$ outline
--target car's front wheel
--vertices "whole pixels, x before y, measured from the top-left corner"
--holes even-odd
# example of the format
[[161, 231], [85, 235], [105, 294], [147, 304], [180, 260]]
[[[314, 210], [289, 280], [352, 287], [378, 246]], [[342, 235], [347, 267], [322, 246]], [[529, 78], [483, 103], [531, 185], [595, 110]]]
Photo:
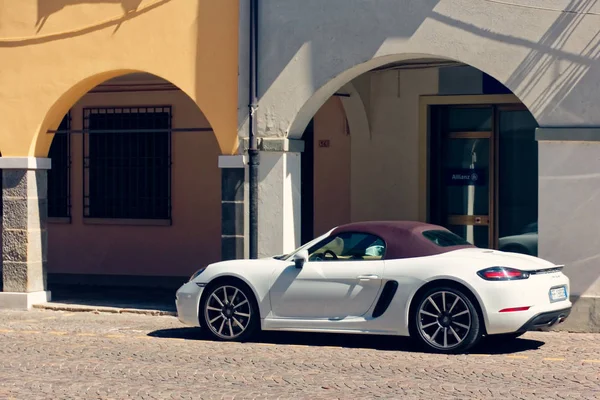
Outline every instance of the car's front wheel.
[[209, 285], [203, 295], [199, 309], [200, 323], [205, 329], [214, 339], [228, 341], [239, 341], [249, 338], [256, 330], [258, 323], [258, 310], [255, 304], [253, 294], [247, 286], [233, 280], [227, 280], [215, 284]]
[[466, 351], [475, 345], [482, 335], [480, 325], [480, 317], [477, 309], [469, 297], [462, 290], [452, 287], [438, 287], [429, 289], [416, 299], [416, 305], [413, 309], [411, 325], [411, 336], [423, 345], [429, 350], [444, 353], [458, 353]]

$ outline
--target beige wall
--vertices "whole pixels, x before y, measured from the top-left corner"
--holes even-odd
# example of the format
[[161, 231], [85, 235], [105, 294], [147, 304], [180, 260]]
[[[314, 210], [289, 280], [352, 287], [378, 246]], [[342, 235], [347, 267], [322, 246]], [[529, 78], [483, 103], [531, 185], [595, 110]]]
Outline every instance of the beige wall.
[[[393, 70], [368, 73], [356, 79], [353, 84], [365, 108], [366, 123], [350, 125], [350, 136], [343, 135], [345, 112], [338, 97], [332, 97], [315, 116], [315, 235], [337, 224], [353, 221], [385, 219], [419, 220], [419, 170], [425, 161], [419, 159], [419, 96], [437, 94], [438, 88], [438, 68], [416, 70]], [[318, 149], [318, 139], [331, 139], [331, 149]]]
[[[72, 134], [71, 151], [72, 160], [71, 175], [72, 222], [68, 224], [60, 223], [49, 223], [48, 272], [53, 273], [188, 276], [201, 266], [220, 259], [220, 239], [221, 221], [220, 198], [220, 172], [218, 168], [219, 147], [213, 133], [209, 132], [172, 133], [172, 226], [91, 225], [83, 221], [82, 196], [82, 135]], [[207, 120], [193, 101], [181, 91], [164, 91], [166, 92], [124, 93], [90, 93], [83, 97], [72, 109], [72, 129], [82, 129], [82, 108], [95, 106], [162, 105], [172, 105], [173, 128], [192, 127], [209, 127]]]
[[367, 113], [371, 132], [352, 132], [353, 144], [352, 148], [353, 220], [369, 220], [384, 219], [419, 220], [419, 170], [421, 163], [419, 156], [419, 99], [421, 95], [436, 94], [438, 89], [438, 70], [434, 68], [417, 70], [396, 70], [370, 73], [370, 87]]

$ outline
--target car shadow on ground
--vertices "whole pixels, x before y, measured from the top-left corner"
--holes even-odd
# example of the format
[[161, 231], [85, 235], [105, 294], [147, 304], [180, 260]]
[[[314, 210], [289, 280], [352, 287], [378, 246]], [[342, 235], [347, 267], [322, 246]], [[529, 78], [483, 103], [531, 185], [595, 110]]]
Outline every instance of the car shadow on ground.
[[[390, 336], [346, 334], [291, 332], [261, 332], [245, 343], [256, 343], [282, 345], [301, 345], [318, 347], [326, 346], [344, 348], [368, 349], [388, 351], [423, 352], [412, 340], [406, 337]], [[511, 354], [538, 349], [545, 344], [543, 341], [521, 338], [503, 341], [498, 339], [493, 339], [484, 338], [478, 345], [469, 351], [470, 354], [490, 354], [494, 355]], [[198, 328], [175, 328], [152, 331], [147, 335], [158, 338], [181, 339], [199, 341], [213, 341], [207, 334]]]

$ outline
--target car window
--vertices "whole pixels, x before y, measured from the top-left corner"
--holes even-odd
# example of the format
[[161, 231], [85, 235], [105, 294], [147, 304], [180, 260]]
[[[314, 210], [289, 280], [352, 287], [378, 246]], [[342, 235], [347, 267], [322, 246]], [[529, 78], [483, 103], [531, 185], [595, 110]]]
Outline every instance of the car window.
[[308, 249], [309, 255], [309, 261], [339, 261], [362, 260], [381, 260], [385, 253], [385, 244], [383, 240], [376, 236], [364, 233], [342, 233], [317, 244]]
[[468, 245], [471, 244], [461, 237], [449, 231], [441, 230], [428, 230], [423, 232], [422, 231], [422, 235], [429, 240], [439, 246], [444, 247]]

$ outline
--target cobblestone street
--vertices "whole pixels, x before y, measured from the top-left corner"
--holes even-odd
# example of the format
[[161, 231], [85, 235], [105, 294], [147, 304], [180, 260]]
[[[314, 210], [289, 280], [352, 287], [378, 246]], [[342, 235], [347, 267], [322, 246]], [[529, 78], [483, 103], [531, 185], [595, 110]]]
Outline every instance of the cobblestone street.
[[91, 398], [97, 399], [150, 398], [241, 398], [384, 398], [461, 399], [484, 398], [600, 398], [600, 343], [596, 334], [530, 333], [508, 346], [483, 344], [471, 355], [445, 356], [413, 352], [407, 339], [386, 337], [307, 334], [263, 334], [256, 343], [225, 344], [206, 340], [196, 330], [183, 327], [174, 317], [127, 314], [75, 313], [37, 310], [28, 312], [0, 312], [0, 398], [44, 399]]

